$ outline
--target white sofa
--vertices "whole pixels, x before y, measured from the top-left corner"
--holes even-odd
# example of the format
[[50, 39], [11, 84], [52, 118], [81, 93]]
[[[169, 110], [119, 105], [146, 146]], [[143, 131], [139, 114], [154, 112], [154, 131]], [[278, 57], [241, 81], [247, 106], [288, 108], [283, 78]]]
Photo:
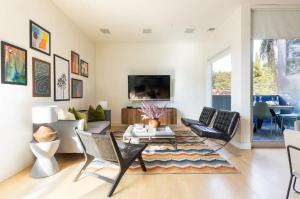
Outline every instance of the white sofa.
[[[58, 139], [60, 140], [60, 144], [57, 153], [82, 153], [82, 149], [78, 139], [74, 131], [75, 126], [79, 129], [83, 129], [84, 124], [83, 120], [60, 120], [54, 123], [48, 125], [56, 130], [58, 134]], [[87, 129], [86, 131], [93, 133], [103, 133], [111, 127], [111, 111], [109, 110], [105, 110], [105, 116], [106, 120], [104, 121], [88, 122], [87, 125]], [[34, 130], [38, 128], [39, 126], [34, 125]]]

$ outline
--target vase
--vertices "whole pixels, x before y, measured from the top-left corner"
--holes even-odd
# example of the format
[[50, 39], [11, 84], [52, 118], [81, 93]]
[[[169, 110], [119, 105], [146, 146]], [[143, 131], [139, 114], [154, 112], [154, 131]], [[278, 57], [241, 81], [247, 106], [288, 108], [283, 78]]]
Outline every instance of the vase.
[[45, 126], [41, 126], [33, 135], [33, 136], [37, 142], [49, 142], [55, 140], [57, 136], [57, 132], [55, 131], [50, 127]]
[[154, 118], [156, 119], [150, 119], [148, 123], [149, 125], [150, 126], [154, 128], [156, 128], [160, 126], [160, 122], [158, 118]]

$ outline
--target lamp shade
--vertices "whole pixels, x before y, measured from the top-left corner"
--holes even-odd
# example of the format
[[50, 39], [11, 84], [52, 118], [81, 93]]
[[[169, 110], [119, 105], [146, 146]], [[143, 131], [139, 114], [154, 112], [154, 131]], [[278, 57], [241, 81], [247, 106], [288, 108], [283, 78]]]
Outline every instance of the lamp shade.
[[101, 105], [102, 108], [106, 110], [110, 109], [109, 108], [108, 105], [108, 101], [99, 101], [98, 104]]
[[35, 124], [41, 124], [52, 123], [57, 121], [57, 114], [55, 110], [57, 108], [53, 106], [40, 106], [38, 107], [33, 107], [32, 110], [32, 122]]

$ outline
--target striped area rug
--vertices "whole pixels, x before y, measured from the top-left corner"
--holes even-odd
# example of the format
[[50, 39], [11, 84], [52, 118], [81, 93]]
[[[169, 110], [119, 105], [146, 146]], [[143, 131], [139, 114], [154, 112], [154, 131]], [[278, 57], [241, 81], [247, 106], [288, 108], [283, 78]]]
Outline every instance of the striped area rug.
[[[151, 140], [151, 144], [147, 139], [142, 141], [148, 142], [149, 146], [144, 150], [143, 157], [147, 170], [146, 174], [169, 173], [177, 174], [196, 173], [238, 173], [237, 169], [226, 160], [216, 153], [213, 153], [209, 155], [204, 155], [212, 151], [197, 135], [190, 131], [175, 131], [176, 133], [177, 150], [175, 150], [173, 146], [164, 140], [157, 139]], [[139, 164], [133, 164], [127, 172], [133, 174], [142, 172]], [[122, 139], [123, 132], [115, 132], [114, 134], [117, 139]]]

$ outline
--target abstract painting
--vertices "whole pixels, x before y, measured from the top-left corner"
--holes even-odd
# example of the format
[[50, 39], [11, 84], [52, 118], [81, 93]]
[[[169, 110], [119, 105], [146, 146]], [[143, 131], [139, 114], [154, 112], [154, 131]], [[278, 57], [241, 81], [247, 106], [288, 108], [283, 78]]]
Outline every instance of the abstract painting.
[[46, 55], [51, 55], [51, 36], [50, 32], [45, 29], [37, 24], [31, 20], [30, 21], [30, 48], [34, 49], [43, 53], [48, 54]]
[[27, 85], [27, 52], [26, 50], [13, 45], [2, 41], [1, 44], [1, 82], [4, 84], [12, 84], [23, 85]]
[[33, 89], [32, 96], [35, 97], [50, 97], [51, 95], [51, 72], [50, 63], [43, 61], [33, 57], [32, 60], [32, 71]]
[[70, 75], [69, 64], [69, 60], [54, 54], [54, 101], [69, 101], [70, 99]]
[[292, 40], [287, 40], [286, 47], [286, 74], [289, 75], [300, 73], [300, 39], [294, 39]]
[[85, 77], [88, 77], [88, 63], [82, 60], [81, 61], [81, 75]]
[[72, 78], [71, 85], [72, 83], [72, 90], [71, 88], [72, 92], [71, 90], [72, 94], [72, 98], [83, 98], [83, 81], [81, 80]]
[[71, 51], [71, 72], [75, 74], [78, 74], [79, 76], [79, 54], [75, 53], [77, 52]]

